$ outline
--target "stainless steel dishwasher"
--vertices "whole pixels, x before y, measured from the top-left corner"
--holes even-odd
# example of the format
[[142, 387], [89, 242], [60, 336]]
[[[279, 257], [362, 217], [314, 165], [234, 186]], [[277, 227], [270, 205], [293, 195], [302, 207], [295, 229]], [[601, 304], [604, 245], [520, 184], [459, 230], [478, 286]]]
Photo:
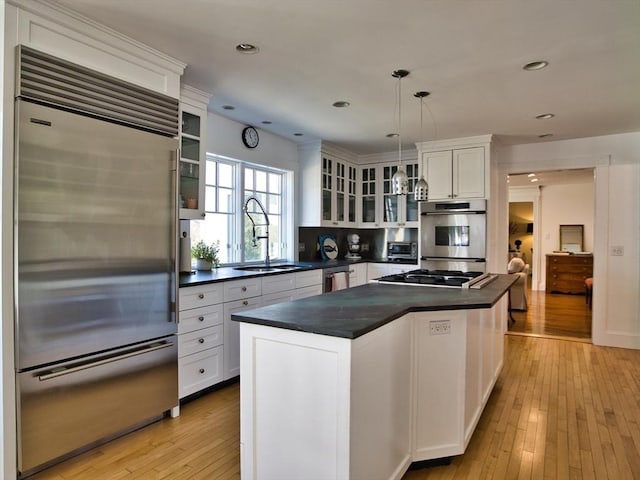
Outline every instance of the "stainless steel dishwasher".
[[336, 290], [335, 286], [337, 279], [334, 279], [334, 275], [338, 274], [341, 275], [344, 273], [344, 288], [349, 288], [349, 265], [344, 265], [342, 266], [338, 266], [326, 268], [323, 269], [323, 293], [330, 292]]

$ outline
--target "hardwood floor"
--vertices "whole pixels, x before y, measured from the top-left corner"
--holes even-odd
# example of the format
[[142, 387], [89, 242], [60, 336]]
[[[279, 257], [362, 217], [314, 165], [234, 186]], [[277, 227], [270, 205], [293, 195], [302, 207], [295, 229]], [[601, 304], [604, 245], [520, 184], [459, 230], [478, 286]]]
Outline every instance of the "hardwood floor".
[[581, 295], [547, 294], [543, 291], [533, 291], [528, 288], [527, 295], [529, 307], [526, 312], [514, 311], [512, 313], [515, 320], [509, 327], [509, 332], [555, 337], [570, 337], [577, 339], [590, 340], [592, 329], [592, 312], [586, 303], [585, 297]]
[[[505, 339], [505, 362], [504, 367], [465, 454], [454, 458], [450, 465], [408, 471], [402, 480], [477, 479], [609, 479], [614, 480], [640, 478], [640, 351], [596, 346], [589, 343], [523, 336], [507, 335]], [[184, 405], [179, 419], [166, 419], [67, 461], [35, 476], [33, 480], [196, 479], [239, 479], [239, 385], [235, 384]]]

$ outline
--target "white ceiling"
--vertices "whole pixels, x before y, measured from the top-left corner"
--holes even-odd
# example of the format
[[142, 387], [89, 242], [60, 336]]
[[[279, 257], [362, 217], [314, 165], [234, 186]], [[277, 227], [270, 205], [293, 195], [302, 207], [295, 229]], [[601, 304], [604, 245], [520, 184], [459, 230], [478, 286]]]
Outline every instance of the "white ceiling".
[[[213, 94], [209, 110], [301, 143], [320, 138], [362, 154], [395, 150], [397, 141], [384, 136], [397, 130], [394, 119], [396, 81], [390, 72], [401, 67], [412, 72], [402, 83], [402, 138], [405, 149], [420, 141], [494, 133], [505, 145], [640, 131], [640, 0], [134, 0], [56, 0], [54, 1], [187, 63], [183, 82]], [[424, 132], [420, 132], [420, 103], [412, 94], [420, 89], [433, 92], [425, 101], [434, 114], [437, 134], [425, 110]], [[234, 50], [238, 43], [251, 43], [261, 48], [257, 55], [241, 55]], [[549, 61], [547, 69], [531, 72], [522, 71], [523, 64], [537, 60]], [[334, 101], [347, 100], [352, 106], [342, 110], [331, 106]], [[535, 120], [536, 115], [549, 112], [557, 115], [551, 120]], [[221, 105], [234, 105], [235, 111], [222, 110]], [[538, 139], [544, 133], [553, 133], [552, 138]]]

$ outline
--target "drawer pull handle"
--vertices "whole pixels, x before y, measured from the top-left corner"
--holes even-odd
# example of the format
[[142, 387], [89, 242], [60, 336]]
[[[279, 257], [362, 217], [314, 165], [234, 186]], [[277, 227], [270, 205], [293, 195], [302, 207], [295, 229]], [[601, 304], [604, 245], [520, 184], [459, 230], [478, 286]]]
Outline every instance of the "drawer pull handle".
[[247, 300], [244, 300], [243, 303], [243, 305], [247, 306], [249, 303]]
[[244, 286], [241, 288], [242, 292], [246, 292], [247, 291], [247, 287], [245, 286]]
[[204, 299], [204, 295], [205, 294], [201, 293], [199, 295], [198, 293], [198, 298], [200, 299]]
[[198, 320], [201, 322], [204, 321], [204, 316], [200, 316], [199, 318], [198, 316]]
[[204, 374], [205, 373], [205, 369], [201, 368], [200, 367], [199, 372], [200, 374]]
[[202, 344], [206, 341], [202, 338], [199, 338], [198, 341], [201, 345]]

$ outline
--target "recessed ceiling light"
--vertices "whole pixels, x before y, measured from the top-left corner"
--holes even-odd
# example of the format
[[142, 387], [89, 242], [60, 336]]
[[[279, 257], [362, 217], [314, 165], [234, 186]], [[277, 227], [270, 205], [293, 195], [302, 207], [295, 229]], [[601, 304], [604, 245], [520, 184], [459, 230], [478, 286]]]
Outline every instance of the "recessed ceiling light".
[[554, 117], [555, 115], [551, 113], [544, 113], [546, 114], [541, 114], [536, 116], [535, 118], [538, 119], [549, 119]]
[[531, 173], [527, 175], [529, 178], [537, 176], [536, 175], [535, 173]]
[[337, 101], [333, 103], [332, 106], [338, 108], [345, 108], [350, 106], [350, 103], [346, 101]]
[[548, 66], [550, 64], [546, 61], [536, 61], [525, 64], [522, 68], [527, 71], [533, 71], [542, 69]]
[[551, 137], [554, 135], [551, 133], [546, 133], [544, 134], [538, 135], [538, 138], [546, 138]]
[[385, 135], [387, 136], [385, 137], [390, 138], [396, 138], [400, 135], [397, 133], [389, 133]]
[[221, 107], [225, 110], [235, 110], [235, 107], [231, 105], [224, 105]]
[[255, 54], [259, 52], [259, 48], [257, 46], [247, 43], [242, 43], [235, 46], [236, 50], [241, 53], [246, 54]]
[[299, 137], [305, 135], [302, 133], [297, 132], [292, 135]]
[[529, 181], [532, 182], [537, 182], [540, 180], [537, 178], [533, 178]]
[[260, 123], [267, 125], [273, 124], [272, 123], [272, 122], [267, 120], [265, 120]]

